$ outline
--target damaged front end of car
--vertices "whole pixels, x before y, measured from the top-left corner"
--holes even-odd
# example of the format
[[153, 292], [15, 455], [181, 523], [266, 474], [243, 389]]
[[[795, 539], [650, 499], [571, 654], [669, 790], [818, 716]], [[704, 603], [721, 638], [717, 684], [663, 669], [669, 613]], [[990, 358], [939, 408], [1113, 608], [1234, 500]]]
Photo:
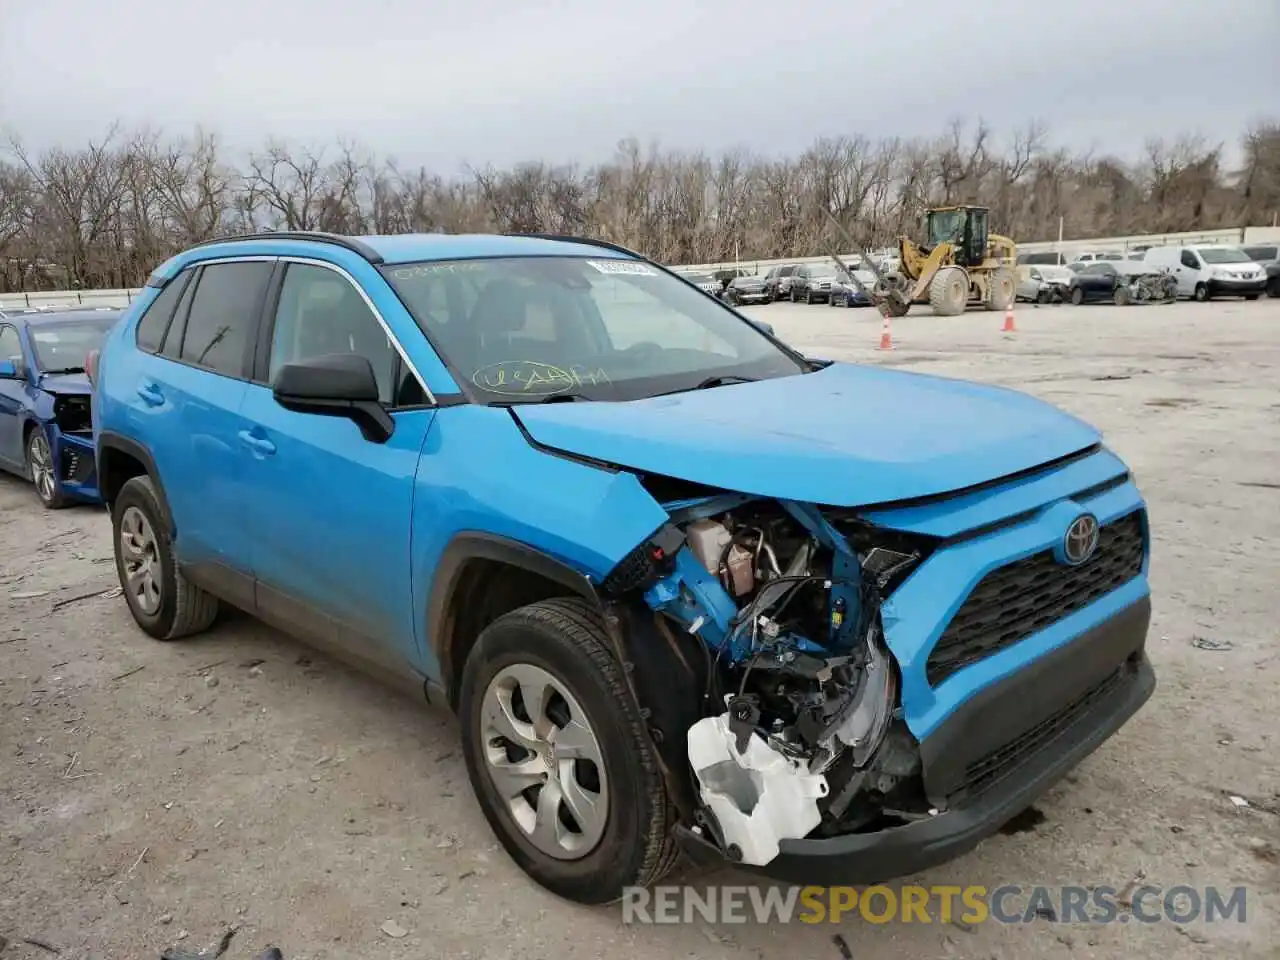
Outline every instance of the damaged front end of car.
[[1175, 302], [1177, 297], [1177, 279], [1168, 271], [1147, 271], [1145, 272], [1134, 272], [1122, 275], [1118, 279], [1118, 301], [1127, 304], [1154, 304]]
[[91, 397], [85, 392], [52, 392], [52, 417], [44, 426], [50, 442], [57, 482], [64, 493], [81, 501], [98, 502], [99, 495], [91, 418]]
[[[601, 589], [610, 603], [610, 623], [623, 637], [628, 674], [639, 687], [661, 693], [641, 700], [682, 816], [685, 837], [692, 845], [747, 866], [763, 866], [777, 857], [783, 840], [872, 829], [931, 816], [921, 781], [918, 746], [900, 716], [898, 671], [885, 643], [880, 606], [931, 551], [934, 540], [878, 528], [848, 511], [783, 500], [714, 493], [663, 503], [672, 520], [614, 570]], [[622, 598], [642, 595], [643, 607]]]

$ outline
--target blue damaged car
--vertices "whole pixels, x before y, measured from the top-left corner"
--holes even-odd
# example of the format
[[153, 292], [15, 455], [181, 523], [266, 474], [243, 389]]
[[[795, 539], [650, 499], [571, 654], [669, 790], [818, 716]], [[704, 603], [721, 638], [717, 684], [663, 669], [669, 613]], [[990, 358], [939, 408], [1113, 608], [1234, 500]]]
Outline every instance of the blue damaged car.
[[660, 878], [682, 851], [798, 883], [860, 883], [910, 874], [966, 851], [999, 828], [1120, 728], [1155, 689], [1145, 644], [1150, 619], [1147, 510], [1129, 471], [1089, 425], [1021, 392], [902, 371], [807, 358], [680, 276], [619, 246], [570, 236], [361, 236], [276, 232], [201, 244], [162, 264], [93, 363], [95, 444], [124, 600], [143, 632], [167, 641], [206, 630], [227, 604], [343, 655], [456, 712], [475, 800], [512, 858], [540, 884], [577, 902], [605, 902]]
[[90, 410], [90, 386], [85, 374], [86, 357], [99, 347], [110, 327], [121, 317], [118, 310], [70, 307], [51, 310], [26, 310], [0, 316], [0, 468], [30, 479], [43, 506], [55, 509], [75, 502], [98, 502]]

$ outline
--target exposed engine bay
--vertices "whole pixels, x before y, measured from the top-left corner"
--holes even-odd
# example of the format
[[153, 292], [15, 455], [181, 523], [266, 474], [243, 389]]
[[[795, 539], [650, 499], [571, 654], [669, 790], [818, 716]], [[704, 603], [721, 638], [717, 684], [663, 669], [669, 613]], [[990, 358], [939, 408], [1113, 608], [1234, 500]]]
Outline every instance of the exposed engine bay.
[[65, 433], [84, 435], [91, 435], [92, 427], [89, 396], [77, 394], [59, 395], [54, 398], [54, 418], [59, 430]]
[[885, 645], [880, 605], [924, 558], [930, 544], [871, 526], [854, 516], [799, 503], [724, 495], [666, 504], [673, 521], [647, 544], [645, 602], [698, 640], [707, 662], [700, 719], [688, 729], [688, 755], [702, 806], [695, 831], [740, 863], [762, 865], [777, 857], [781, 840], [870, 829], [931, 815], [918, 781], [919, 755], [898, 714], [898, 671]]

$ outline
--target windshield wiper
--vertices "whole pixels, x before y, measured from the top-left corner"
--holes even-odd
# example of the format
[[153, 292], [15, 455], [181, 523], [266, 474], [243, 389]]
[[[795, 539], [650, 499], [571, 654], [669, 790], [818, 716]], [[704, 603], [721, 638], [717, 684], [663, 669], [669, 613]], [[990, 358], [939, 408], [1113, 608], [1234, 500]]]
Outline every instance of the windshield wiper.
[[572, 393], [554, 393], [528, 399], [512, 399], [491, 401], [490, 406], [505, 406], [529, 404], [543, 404], [557, 402], [590, 402], [590, 398], [580, 394]]
[[691, 390], [699, 390], [737, 383], [757, 382], [757, 378], [734, 375], [719, 375], [706, 378], [695, 385]]

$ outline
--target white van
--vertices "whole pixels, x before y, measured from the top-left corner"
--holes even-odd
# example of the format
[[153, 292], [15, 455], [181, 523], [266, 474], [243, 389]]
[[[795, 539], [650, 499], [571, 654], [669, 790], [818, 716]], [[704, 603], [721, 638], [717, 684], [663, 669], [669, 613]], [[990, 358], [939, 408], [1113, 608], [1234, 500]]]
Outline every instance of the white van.
[[1178, 282], [1178, 296], [1203, 301], [1219, 296], [1241, 296], [1248, 300], [1256, 300], [1266, 288], [1266, 271], [1237, 247], [1226, 245], [1199, 245], [1189, 247], [1165, 246], [1149, 248], [1145, 253], [1144, 262], [1173, 273]]

